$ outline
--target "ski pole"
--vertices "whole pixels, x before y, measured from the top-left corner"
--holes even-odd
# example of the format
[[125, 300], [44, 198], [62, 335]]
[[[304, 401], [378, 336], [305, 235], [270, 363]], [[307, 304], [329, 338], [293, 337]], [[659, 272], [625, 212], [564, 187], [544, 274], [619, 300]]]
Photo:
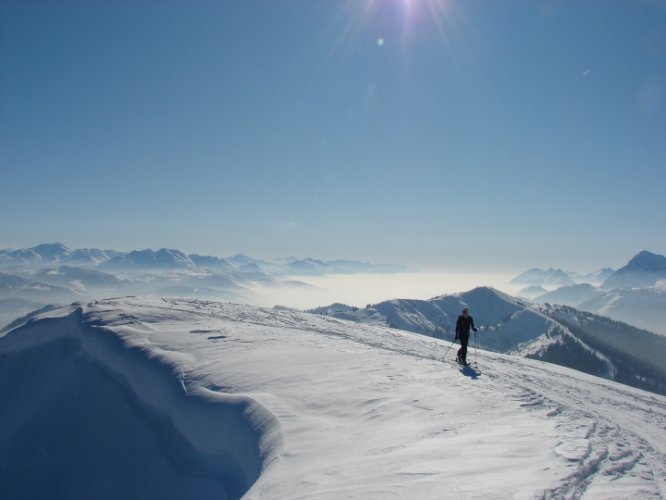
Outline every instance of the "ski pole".
[[474, 333], [475, 343], [475, 364], [478, 365], [478, 339], [477, 332], [475, 329]]
[[453, 343], [452, 341], [449, 347], [445, 353], [444, 357], [445, 359], [448, 355], [448, 354], [452, 348], [455, 344], [455, 339]]

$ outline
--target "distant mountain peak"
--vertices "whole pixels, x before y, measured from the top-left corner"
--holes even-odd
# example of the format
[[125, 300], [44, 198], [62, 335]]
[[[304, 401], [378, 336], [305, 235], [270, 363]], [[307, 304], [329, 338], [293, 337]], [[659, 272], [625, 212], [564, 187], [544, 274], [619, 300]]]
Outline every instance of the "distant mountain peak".
[[64, 256], [70, 253], [71, 251], [67, 246], [59, 242], [42, 244], [41, 244], [31, 248], [30, 249], [42, 257], [47, 259], [51, 259]]
[[238, 266], [242, 266], [256, 264], [259, 262], [257, 260], [252, 258], [245, 254], [237, 253], [234, 255], [225, 259], [234, 265]]
[[545, 270], [534, 267], [522, 273], [511, 280], [512, 283], [527, 285], [555, 285], [559, 286], [572, 284], [575, 282], [568, 273], [560, 269], [550, 268]]
[[646, 270], [662, 270], [666, 269], [666, 257], [662, 255], [652, 253], [646, 250], [643, 250], [636, 255], [628, 262], [626, 267], [640, 268]]
[[510, 297], [502, 292], [492, 287], [486, 286], [479, 286], [461, 295], [468, 298], [474, 297], [472, 298], [479, 299], [494, 298], [498, 297], [502, 299], [506, 300]]
[[637, 288], [653, 286], [657, 282], [662, 279], [666, 279], [666, 257], [644, 250], [635, 255], [627, 264], [608, 277], [608, 279], [603, 283], [602, 287], [606, 289], [623, 288]]

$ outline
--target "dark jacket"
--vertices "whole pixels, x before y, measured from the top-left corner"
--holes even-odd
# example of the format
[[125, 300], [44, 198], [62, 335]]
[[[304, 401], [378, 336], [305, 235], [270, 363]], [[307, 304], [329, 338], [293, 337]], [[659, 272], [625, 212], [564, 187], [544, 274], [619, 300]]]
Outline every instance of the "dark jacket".
[[474, 323], [473, 317], [469, 316], [465, 317], [464, 315], [460, 315], [457, 320], [456, 327], [456, 339], [460, 338], [463, 335], [469, 335], [470, 329], [476, 331]]

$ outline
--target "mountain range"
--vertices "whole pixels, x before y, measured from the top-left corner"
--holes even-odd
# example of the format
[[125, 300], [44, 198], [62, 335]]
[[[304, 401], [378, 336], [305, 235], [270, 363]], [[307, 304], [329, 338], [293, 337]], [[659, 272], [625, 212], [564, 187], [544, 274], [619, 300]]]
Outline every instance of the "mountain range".
[[[531, 269], [513, 279], [512, 283], [536, 283], [520, 290], [519, 295], [536, 303], [565, 305], [598, 314], [664, 335], [666, 335], [666, 257], [646, 251], [641, 251], [615, 272], [605, 268], [604, 272], [587, 275], [578, 275], [561, 271]], [[553, 276], [570, 278], [571, 283], [554, 288], [547, 285], [554, 282]], [[598, 278], [604, 277], [603, 281], [595, 281], [585, 279], [594, 275]]]
[[[583, 274], [552, 268], [545, 269], [537, 268], [532, 268], [518, 275], [510, 281], [514, 284], [527, 285], [531, 287], [543, 287], [548, 288], [570, 286], [577, 284], [591, 284], [606, 290], [621, 288], [643, 288], [657, 285], [660, 280], [666, 280], [666, 256], [643, 250], [630, 259], [627, 264], [617, 270], [610, 268], [604, 268], [592, 273]], [[533, 290], [525, 289], [526, 293], [533, 294]]]
[[187, 255], [180, 250], [163, 248], [158, 250], [147, 249], [124, 252], [96, 249], [71, 249], [61, 243], [49, 243], [18, 250], [0, 249], [0, 266], [5, 268], [18, 266], [39, 267], [62, 265], [68, 264], [89, 267], [98, 267], [102, 270], [125, 271], [183, 270], [187, 269], [206, 268], [225, 271], [235, 270], [267, 273], [281, 275], [309, 275], [404, 272], [410, 269], [405, 266], [390, 264], [373, 264], [361, 261], [345, 260], [326, 261], [309, 258], [299, 258], [293, 257], [271, 261], [256, 259], [240, 254], [225, 258], [193, 254]]
[[512, 279], [510, 283], [538, 287], [569, 286], [578, 283], [585, 283], [597, 285], [603, 284], [615, 271], [611, 268], [603, 268], [593, 272], [585, 274], [553, 268], [544, 269], [538, 268], [532, 268], [520, 274]]
[[271, 261], [256, 259], [240, 253], [226, 258], [185, 253], [175, 249], [119, 251], [95, 249], [71, 249], [61, 243], [49, 243], [19, 250], [0, 249], [0, 326], [30, 311], [49, 304], [62, 305], [75, 301], [126, 295], [134, 295], [195, 297], [213, 300], [233, 300], [243, 302], [255, 302], [262, 293], [256, 289], [263, 287], [278, 290], [302, 289], [312, 286], [300, 280], [307, 277], [342, 274], [375, 273], [393, 273], [407, 271], [406, 267], [387, 264], [377, 264], [348, 260], [322, 260], [292, 257]]

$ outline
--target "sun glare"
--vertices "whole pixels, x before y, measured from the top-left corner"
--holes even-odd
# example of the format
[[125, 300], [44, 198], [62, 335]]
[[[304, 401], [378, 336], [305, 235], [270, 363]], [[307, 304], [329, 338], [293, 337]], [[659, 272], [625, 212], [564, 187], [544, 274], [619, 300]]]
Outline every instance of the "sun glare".
[[416, 32], [420, 31], [420, 27], [425, 26], [429, 23], [433, 23], [439, 33], [447, 39], [449, 35], [446, 24], [450, 22], [453, 15], [453, 0], [366, 0], [364, 11], [365, 19], [370, 19], [376, 15], [378, 11], [388, 9], [393, 10], [399, 21], [402, 26], [403, 31], [402, 35], [405, 41], [414, 36]]
[[345, 8], [341, 10], [341, 15], [344, 19], [341, 23], [342, 28], [337, 28], [338, 32], [331, 50], [331, 54], [337, 53], [347, 42], [355, 39], [361, 33], [374, 31], [376, 45], [381, 48], [391, 39], [391, 46], [400, 46], [406, 51], [414, 39], [419, 36], [429, 36], [434, 30], [447, 45], [451, 42], [456, 15], [455, 10], [455, 0], [365, 0], [361, 2], [354, 0], [347, 0]]

